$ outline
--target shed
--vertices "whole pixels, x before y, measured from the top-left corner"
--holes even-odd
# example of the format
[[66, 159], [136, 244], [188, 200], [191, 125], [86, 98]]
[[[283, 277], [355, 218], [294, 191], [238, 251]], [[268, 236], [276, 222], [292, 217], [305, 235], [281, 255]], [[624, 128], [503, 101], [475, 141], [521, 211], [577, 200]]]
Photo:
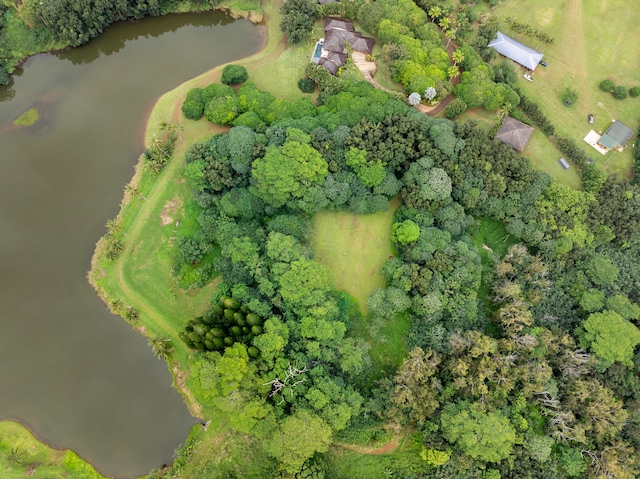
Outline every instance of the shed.
[[497, 32], [497, 38], [489, 43], [488, 46], [494, 48], [497, 52], [530, 70], [534, 71], [543, 57], [543, 54], [523, 44], [501, 32]]
[[495, 138], [500, 141], [511, 146], [517, 151], [522, 152], [525, 148], [533, 132], [534, 128], [506, 115], [500, 128], [496, 134]]
[[634, 134], [633, 130], [620, 121], [615, 121], [611, 125], [598, 141], [599, 145], [610, 150], [614, 148], [621, 150], [625, 148], [627, 143]]

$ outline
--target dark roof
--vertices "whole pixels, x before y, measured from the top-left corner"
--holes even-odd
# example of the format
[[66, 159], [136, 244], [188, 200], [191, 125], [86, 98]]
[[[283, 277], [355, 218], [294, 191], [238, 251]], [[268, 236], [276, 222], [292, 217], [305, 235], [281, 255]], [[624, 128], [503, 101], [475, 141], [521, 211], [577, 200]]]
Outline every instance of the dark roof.
[[624, 148], [626, 144], [634, 134], [633, 130], [620, 121], [615, 121], [614, 121], [604, 134], [603, 134], [598, 143], [607, 148], [612, 149], [618, 147]]
[[356, 35], [352, 41], [348, 42], [351, 44], [353, 50], [364, 53], [371, 54], [373, 50], [373, 47], [375, 43], [374, 39], [361, 36], [361, 34]]
[[517, 151], [522, 152], [525, 148], [534, 130], [531, 126], [525, 124], [513, 118], [506, 116], [504, 119], [502, 124], [495, 137], [502, 142], [511, 146]]
[[324, 29], [326, 31], [333, 29], [339, 29], [347, 31], [353, 31], [353, 23], [350, 21], [338, 18], [332, 17], [328, 17], [325, 22]]
[[523, 44], [501, 32], [497, 32], [497, 38], [489, 43], [488, 46], [492, 47], [502, 55], [531, 70], [535, 70], [538, 64], [543, 57], [543, 54]]
[[364, 37], [358, 32], [348, 31], [336, 28], [332, 28], [326, 31], [323, 49], [325, 50], [342, 53], [346, 52], [345, 46], [349, 43], [354, 51], [357, 51], [370, 54], [373, 50], [373, 46], [375, 43], [375, 39]]
[[335, 62], [330, 60], [327, 58], [321, 58], [319, 62], [319, 65], [323, 66], [329, 72], [334, 75], [336, 74], [338, 70], [340, 65], [336, 64]]

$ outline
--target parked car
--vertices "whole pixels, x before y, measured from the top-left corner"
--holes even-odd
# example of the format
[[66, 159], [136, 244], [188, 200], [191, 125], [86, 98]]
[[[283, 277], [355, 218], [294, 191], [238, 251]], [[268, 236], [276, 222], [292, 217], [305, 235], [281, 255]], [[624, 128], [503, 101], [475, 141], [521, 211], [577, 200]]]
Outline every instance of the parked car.
[[547, 67], [548, 65], [548, 63], [546, 61], [542, 60], [539, 62], [541, 66]]
[[523, 76], [525, 79], [531, 82], [533, 81], [533, 79], [529, 73], [525, 73]]
[[589, 124], [593, 124], [594, 122], [594, 115], [592, 114], [588, 114], [588, 122]]

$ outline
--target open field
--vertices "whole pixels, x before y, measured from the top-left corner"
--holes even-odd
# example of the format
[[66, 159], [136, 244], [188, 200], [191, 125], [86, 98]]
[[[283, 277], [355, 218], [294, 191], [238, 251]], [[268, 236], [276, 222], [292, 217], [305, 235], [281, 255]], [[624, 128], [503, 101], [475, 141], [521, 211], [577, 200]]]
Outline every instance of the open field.
[[[581, 140], [591, 129], [604, 133], [613, 119], [620, 120], [635, 130], [640, 122], [640, 97], [617, 100], [609, 93], [601, 91], [598, 86], [601, 81], [607, 78], [627, 88], [640, 85], [640, 72], [637, 67], [640, 56], [640, 44], [637, 40], [637, 26], [640, 21], [640, 3], [621, 0], [610, 0], [603, 2], [592, 0], [568, 0], [562, 8], [553, 0], [519, 0], [502, 2], [492, 13], [500, 20], [500, 29], [526, 44], [543, 52], [549, 64], [548, 69], [540, 65], [536, 70], [533, 83], [521, 79], [518, 86], [532, 99], [537, 102], [556, 128], [557, 134], [573, 139], [608, 172], [627, 176], [631, 175], [632, 155], [630, 148], [622, 153], [614, 151], [603, 156]], [[554, 37], [554, 44], [545, 45], [528, 37], [517, 35], [510, 31], [505, 19], [510, 16]], [[569, 107], [564, 106], [560, 98], [560, 93], [566, 86], [575, 89], [578, 95], [577, 103]], [[595, 114], [595, 125], [589, 125], [586, 118], [589, 113]]]
[[403, 315], [387, 319], [379, 324], [371, 324], [367, 314], [366, 300], [374, 290], [385, 287], [385, 280], [381, 273], [383, 265], [392, 253], [391, 230], [394, 213], [401, 204], [397, 197], [390, 204], [389, 211], [369, 215], [357, 215], [346, 212], [326, 212], [317, 214], [314, 220], [314, 233], [313, 248], [315, 259], [326, 265], [330, 269], [336, 288], [347, 291], [359, 304], [362, 314], [359, 320], [352, 325], [352, 334], [366, 340], [370, 347], [369, 352], [372, 360], [371, 377], [381, 377], [395, 370], [406, 355], [405, 339], [410, 327], [410, 320]]
[[388, 211], [369, 215], [357, 215], [347, 212], [321, 212], [314, 217], [314, 230], [313, 249], [316, 260], [324, 264], [330, 269], [336, 288], [347, 292], [357, 300], [364, 315], [367, 313], [366, 299], [374, 290], [385, 287], [385, 281], [381, 273], [382, 266], [392, 253], [391, 230], [394, 213], [400, 205], [398, 200], [394, 200]]

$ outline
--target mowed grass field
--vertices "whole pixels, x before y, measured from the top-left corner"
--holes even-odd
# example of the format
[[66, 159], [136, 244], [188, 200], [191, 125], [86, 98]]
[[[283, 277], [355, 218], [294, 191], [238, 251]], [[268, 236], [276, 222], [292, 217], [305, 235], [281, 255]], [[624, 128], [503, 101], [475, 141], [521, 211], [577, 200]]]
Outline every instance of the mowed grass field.
[[312, 246], [315, 259], [328, 267], [332, 275], [336, 288], [347, 292], [358, 301], [362, 314], [360, 320], [351, 325], [351, 334], [366, 340], [370, 347], [372, 377], [381, 377], [394, 371], [406, 356], [406, 344], [405, 339], [410, 327], [410, 320], [404, 315], [391, 318], [384, 318], [373, 325], [367, 315], [367, 297], [377, 289], [385, 287], [385, 280], [381, 273], [383, 265], [392, 253], [391, 232], [394, 212], [400, 207], [400, 201], [397, 197], [391, 202], [388, 211], [369, 215], [357, 215], [346, 212], [324, 212], [317, 214], [314, 219], [314, 237]]
[[389, 211], [367, 215], [357, 215], [347, 212], [321, 212], [314, 217], [314, 235], [312, 247], [315, 259], [328, 267], [331, 272], [336, 288], [347, 292], [357, 300], [363, 315], [367, 313], [366, 299], [374, 290], [385, 287], [385, 280], [380, 271], [392, 252], [391, 232], [394, 214], [400, 204], [397, 198], [390, 205]]
[[[640, 85], [640, 34], [637, 29], [640, 22], [640, 3], [623, 0], [567, 0], [559, 4], [556, 0], [509, 0], [501, 3], [492, 13], [499, 19], [500, 30], [545, 54], [544, 58], [550, 65], [546, 68], [540, 65], [536, 70], [533, 83], [520, 78], [518, 85], [528, 97], [536, 101], [555, 126], [558, 134], [572, 139], [583, 147], [588, 156], [593, 157], [607, 172], [627, 176], [631, 175], [632, 158], [631, 147], [622, 153], [613, 151], [604, 156], [583, 142], [584, 136], [592, 129], [601, 133], [607, 129], [613, 119], [621, 121], [636, 131], [640, 119], [640, 97], [617, 100], [609, 93], [601, 91], [598, 85], [603, 79], [610, 79], [616, 84], [629, 88]], [[510, 30], [506, 21], [506, 17], [512, 17], [554, 37], [553, 44], [547, 45], [528, 37], [516, 34]], [[559, 97], [565, 86], [574, 89], [578, 95], [578, 102], [569, 107], [565, 106]], [[595, 123], [590, 126], [586, 120], [589, 113], [595, 114]], [[559, 176], [543, 166], [555, 179]], [[530, 156], [537, 162], [533, 151]], [[532, 143], [539, 144], [538, 140], [534, 138]]]

